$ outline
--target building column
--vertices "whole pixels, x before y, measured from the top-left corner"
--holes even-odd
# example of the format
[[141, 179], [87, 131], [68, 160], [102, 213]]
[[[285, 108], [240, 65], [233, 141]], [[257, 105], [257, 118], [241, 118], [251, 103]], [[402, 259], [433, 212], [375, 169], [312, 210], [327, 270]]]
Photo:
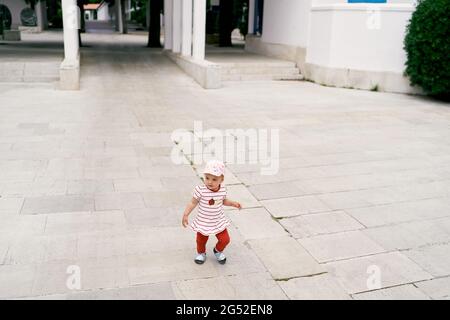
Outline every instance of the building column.
[[192, 0], [183, 0], [182, 3], [182, 39], [181, 54], [184, 56], [192, 56], [192, 11], [193, 7], [192, 4]]
[[115, 30], [119, 32], [120, 32], [120, 20], [121, 15], [119, 10], [120, 8], [120, 0], [116, 0], [114, 4], [115, 22]]
[[173, 0], [173, 14], [172, 19], [173, 17], [172, 24], [172, 51], [175, 53], [180, 53], [181, 51], [181, 0]]
[[79, 53], [79, 46], [78, 31], [80, 24], [79, 10], [77, 4], [77, 0], [62, 0], [63, 26], [64, 46], [64, 50], [65, 60], [73, 61], [78, 59]]
[[60, 70], [60, 87], [64, 90], [79, 90], [79, 70], [80, 66], [79, 53], [79, 41], [78, 34], [80, 26], [80, 13], [77, 4], [77, 0], [62, 0], [63, 27], [64, 45], [64, 60], [61, 65]]
[[37, 3], [36, 2], [35, 8], [37, 19], [37, 25], [40, 32], [48, 28], [47, 14], [46, 5], [46, 0], [42, 0]]
[[122, 34], [127, 33], [126, 23], [126, 19], [125, 8], [126, 2], [122, 0], [117, 0], [115, 1], [116, 11], [116, 31], [117, 31]]
[[164, 49], [168, 50], [172, 49], [173, 42], [172, 37], [172, 32], [173, 4], [173, 0], [164, 0]]
[[206, 24], [206, 0], [193, 0], [193, 58], [197, 60], [204, 60], [205, 56]]
[[125, 0], [126, 2], [126, 19], [127, 21], [131, 20], [131, 0]]
[[254, 28], [255, 22], [255, 0], [249, 0], [248, 20], [248, 34], [254, 34], [255, 32]]

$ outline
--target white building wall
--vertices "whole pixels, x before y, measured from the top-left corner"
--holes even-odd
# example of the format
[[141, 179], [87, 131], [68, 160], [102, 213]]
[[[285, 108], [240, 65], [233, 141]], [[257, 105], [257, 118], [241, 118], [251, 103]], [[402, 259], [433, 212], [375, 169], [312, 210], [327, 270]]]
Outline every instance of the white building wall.
[[101, 21], [106, 21], [111, 20], [109, 13], [108, 5], [106, 4], [99, 7], [99, 9], [97, 11], [97, 19]]
[[353, 4], [341, 3], [328, 5], [313, 5], [311, 13], [311, 21], [309, 38], [307, 48], [306, 62], [327, 67], [356, 69], [361, 70], [403, 73], [406, 55], [403, 49], [403, 42], [405, 35], [406, 26], [413, 12], [413, 6], [409, 4]]
[[309, 19], [309, 12], [312, 0], [265, 0], [264, 3], [263, 29], [262, 40], [263, 42], [288, 45], [302, 47], [306, 47], [307, 42]]
[[347, 3], [347, 0], [264, 0], [263, 32], [261, 37], [247, 36], [246, 50], [294, 61], [307, 78], [317, 82], [330, 85], [363, 88], [377, 87], [381, 90], [400, 92], [415, 92], [409, 86], [408, 80], [402, 75], [405, 68], [406, 56], [403, 47], [406, 27], [414, 10], [415, 0], [387, 0], [387, 3], [374, 4], [366, 3]]

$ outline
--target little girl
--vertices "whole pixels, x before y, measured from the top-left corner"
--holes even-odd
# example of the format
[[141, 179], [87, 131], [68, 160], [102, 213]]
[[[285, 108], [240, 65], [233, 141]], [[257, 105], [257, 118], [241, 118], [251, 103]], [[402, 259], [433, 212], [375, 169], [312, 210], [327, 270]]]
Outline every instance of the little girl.
[[230, 225], [230, 220], [225, 216], [223, 206], [232, 206], [236, 208], [241, 209], [240, 203], [226, 199], [227, 192], [225, 187], [221, 185], [224, 180], [224, 165], [221, 161], [215, 160], [211, 160], [206, 165], [204, 172], [204, 185], [200, 185], [195, 187], [191, 201], [186, 208], [182, 220], [182, 225], [187, 228], [188, 222], [188, 216], [199, 203], [198, 213], [191, 225], [192, 230], [197, 232], [197, 255], [194, 261], [198, 264], [203, 264], [206, 259], [206, 244], [210, 235], [216, 235], [218, 242], [213, 250], [215, 256], [220, 264], [226, 263], [226, 258], [223, 252], [226, 246], [230, 243], [230, 239], [226, 228]]

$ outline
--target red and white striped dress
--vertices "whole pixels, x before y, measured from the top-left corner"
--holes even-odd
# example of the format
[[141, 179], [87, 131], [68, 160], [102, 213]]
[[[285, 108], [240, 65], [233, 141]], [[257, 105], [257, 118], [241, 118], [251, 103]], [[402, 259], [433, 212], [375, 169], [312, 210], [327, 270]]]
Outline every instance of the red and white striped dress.
[[[193, 193], [193, 197], [199, 201], [198, 208], [198, 212], [195, 218], [191, 223], [191, 227], [195, 232], [199, 232], [206, 236], [214, 235], [219, 233], [229, 226], [231, 222], [228, 217], [225, 216], [223, 206], [223, 202], [226, 197], [227, 192], [225, 187], [222, 185], [216, 193], [207, 188], [205, 184], [201, 186], [196, 186]], [[214, 204], [210, 204], [210, 199], [214, 199]]]

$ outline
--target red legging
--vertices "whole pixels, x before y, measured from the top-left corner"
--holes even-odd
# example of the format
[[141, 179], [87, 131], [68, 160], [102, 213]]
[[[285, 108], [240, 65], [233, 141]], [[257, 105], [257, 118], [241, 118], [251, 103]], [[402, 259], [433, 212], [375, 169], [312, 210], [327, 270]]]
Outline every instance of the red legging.
[[[225, 230], [215, 235], [217, 236], [218, 242], [215, 247], [217, 251], [222, 252], [229, 243], [230, 239], [230, 238], [226, 228]], [[209, 236], [204, 235], [199, 232], [197, 232], [197, 252], [200, 253], [205, 253], [206, 251], [206, 244], [208, 240]]]

